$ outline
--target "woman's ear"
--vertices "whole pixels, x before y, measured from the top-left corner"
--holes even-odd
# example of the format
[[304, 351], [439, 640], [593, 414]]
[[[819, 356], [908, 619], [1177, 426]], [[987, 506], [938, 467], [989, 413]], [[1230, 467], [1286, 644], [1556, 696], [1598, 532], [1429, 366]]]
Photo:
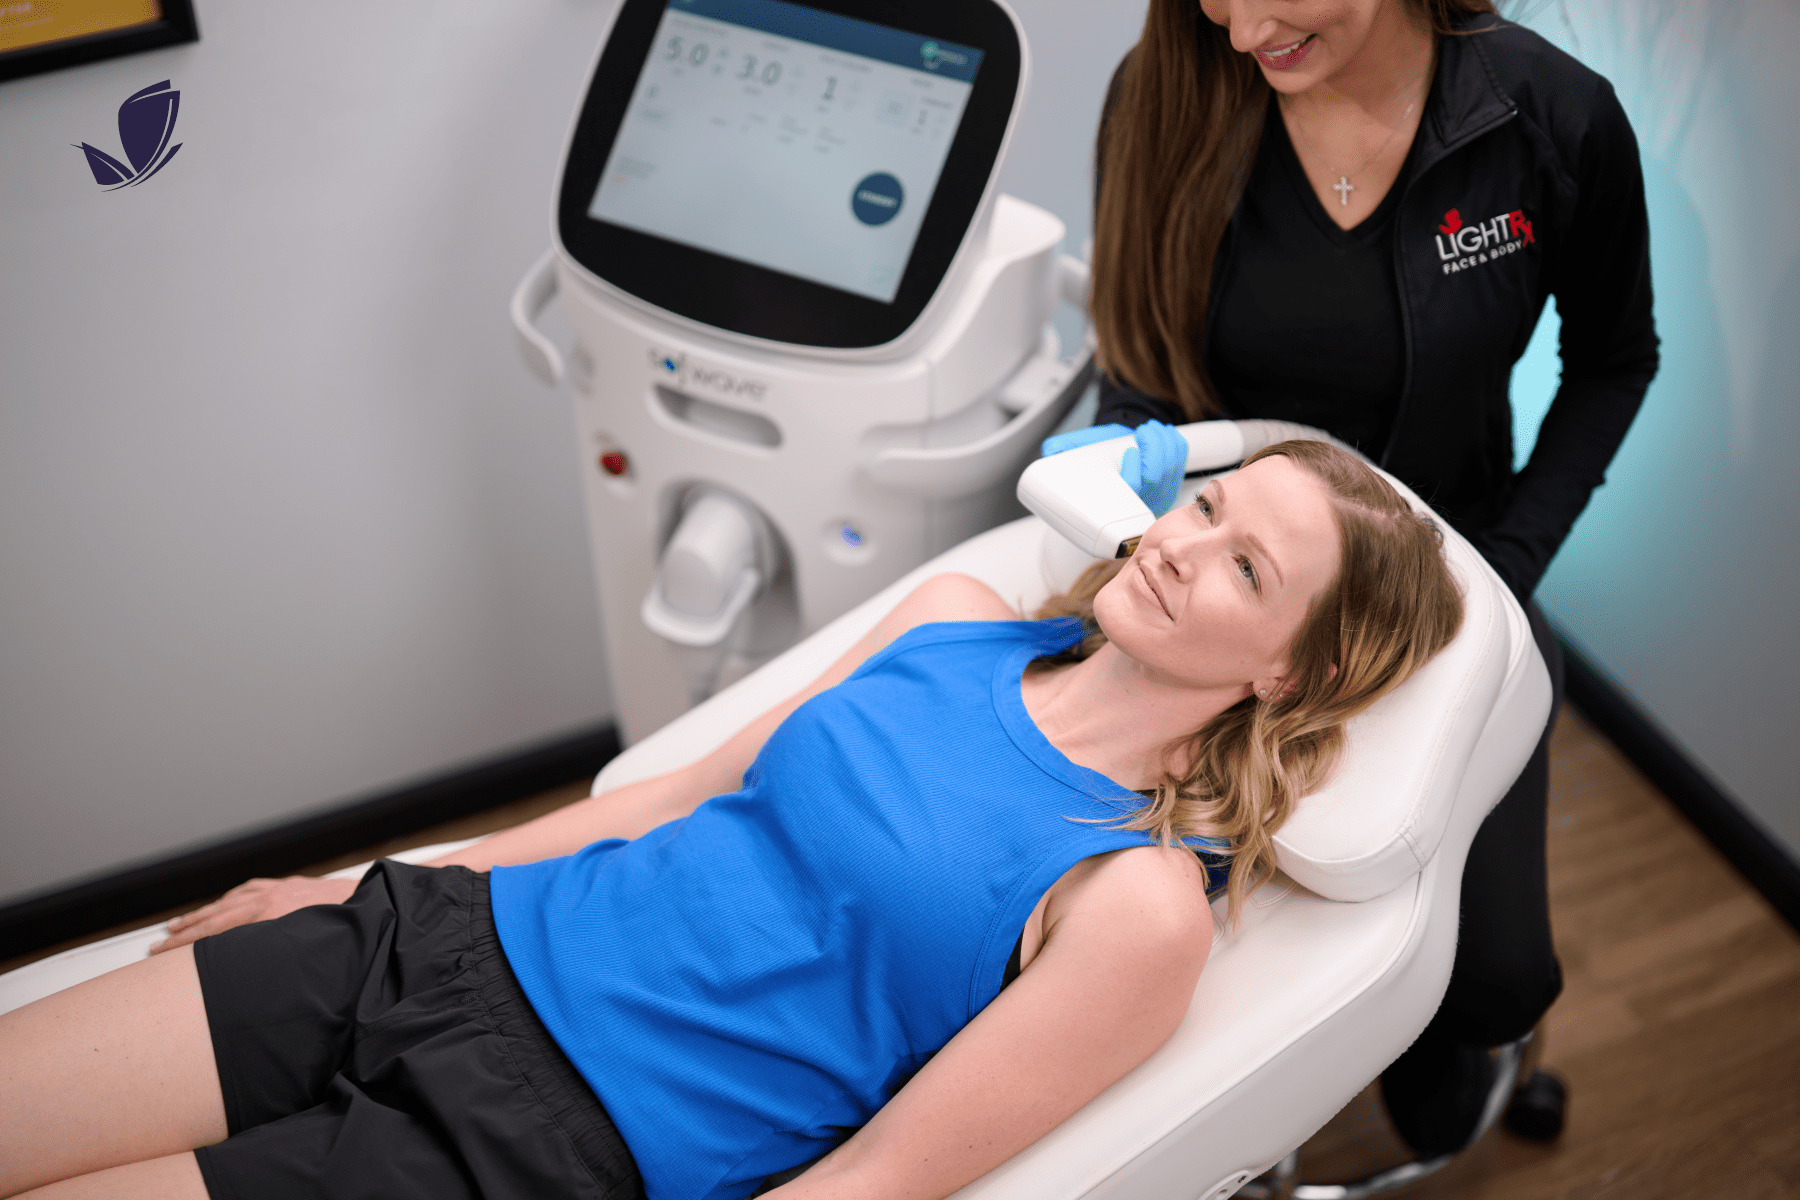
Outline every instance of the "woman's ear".
[[[1286, 698], [1291, 692], [1295, 684], [1284, 676], [1257, 679], [1250, 684], [1257, 698], [1263, 701]], [[1334, 679], [1339, 669], [1337, 664], [1333, 663], [1328, 666], [1327, 680]]]

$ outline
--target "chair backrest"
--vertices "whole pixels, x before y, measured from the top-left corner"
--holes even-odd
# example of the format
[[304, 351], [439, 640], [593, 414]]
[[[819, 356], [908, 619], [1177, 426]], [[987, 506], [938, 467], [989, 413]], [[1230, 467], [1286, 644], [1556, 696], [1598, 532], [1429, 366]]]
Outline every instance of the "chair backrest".
[[[1516, 720], [1511, 712], [1498, 713], [1499, 695], [1519, 674], [1520, 658], [1538, 655], [1523, 608], [1480, 554], [1397, 480], [1387, 477], [1417, 510], [1431, 515], [1443, 534], [1446, 558], [1464, 596], [1464, 620], [1454, 640], [1412, 677], [1349, 724], [1345, 757], [1325, 788], [1304, 799], [1276, 838], [1277, 858], [1283, 870], [1306, 887], [1329, 899], [1355, 901], [1382, 895], [1414, 875], [1437, 851], [1476, 749], [1496, 719]], [[1494, 780], [1488, 804], [1496, 803], [1512, 780]]]

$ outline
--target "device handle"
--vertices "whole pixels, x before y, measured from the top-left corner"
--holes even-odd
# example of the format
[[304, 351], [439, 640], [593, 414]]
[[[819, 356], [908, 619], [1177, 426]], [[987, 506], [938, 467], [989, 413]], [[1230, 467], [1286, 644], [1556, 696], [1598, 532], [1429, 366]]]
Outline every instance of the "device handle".
[[761, 573], [754, 567], [747, 567], [741, 573], [721, 610], [711, 617], [698, 617], [675, 611], [662, 596], [660, 580], [653, 582], [640, 607], [640, 618], [651, 631], [678, 645], [700, 648], [714, 647], [723, 642], [740, 615], [755, 597], [762, 582]]
[[[1021, 450], [1035, 451], [1037, 443], [1045, 437], [1091, 383], [1097, 365], [1090, 345], [1084, 345], [1081, 353], [1072, 362], [1052, 361], [1054, 371], [1067, 374], [1060, 387], [1051, 386], [1023, 407], [1000, 428], [983, 437], [958, 446], [927, 449], [891, 446], [878, 451], [864, 465], [864, 472], [876, 482], [898, 490], [936, 496], [970, 495], [1002, 480], [1010, 470], [1016, 470]], [[1022, 367], [1019, 376], [1046, 364], [1034, 357]]]
[[[1118, 473], [1125, 451], [1136, 444], [1134, 435], [1125, 435], [1038, 459], [1019, 476], [1017, 498], [1061, 535], [1094, 558], [1125, 557], [1157, 518]], [[1285, 422], [1258, 420], [1219, 420], [1186, 424], [1176, 427], [1188, 442], [1187, 474], [1231, 467], [1264, 447], [1293, 438], [1309, 438], [1346, 446], [1318, 429]]]
[[559, 383], [564, 375], [563, 357], [555, 345], [535, 324], [535, 319], [557, 294], [558, 285], [555, 267], [555, 248], [546, 251], [521, 280], [511, 298], [510, 313], [521, 353], [528, 367], [545, 382], [553, 386]]

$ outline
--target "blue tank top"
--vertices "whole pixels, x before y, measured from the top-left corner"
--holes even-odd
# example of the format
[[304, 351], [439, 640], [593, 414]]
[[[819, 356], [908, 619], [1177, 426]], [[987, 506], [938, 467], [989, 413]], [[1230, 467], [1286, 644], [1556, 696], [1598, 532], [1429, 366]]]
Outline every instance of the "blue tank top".
[[631, 841], [602, 840], [571, 856], [492, 872], [493, 920], [510, 964], [539, 1017], [606, 1107], [639, 1164], [650, 1200], [746, 1197], [768, 1175], [822, 1155], [866, 1122], [931, 1056], [997, 996], [1012, 948], [1037, 900], [1079, 860], [1098, 853], [1147, 843], [1146, 834], [1109, 827], [1142, 805], [1142, 797], [1064, 757], [1037, 729], [1021, 702], [1020, 675], [1031, 658], [1064, 650], [1083, 636], [1078, 620], [975, 622], [919, 626], [873, 656], [844, 682], [805, 703], [774, 732], [744, 777], [743, 787]]

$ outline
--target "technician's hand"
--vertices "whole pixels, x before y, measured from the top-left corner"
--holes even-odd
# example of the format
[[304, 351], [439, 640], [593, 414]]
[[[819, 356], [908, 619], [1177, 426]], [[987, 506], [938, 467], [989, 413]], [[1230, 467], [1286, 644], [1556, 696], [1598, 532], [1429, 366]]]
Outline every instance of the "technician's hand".
[[1047, 439], [1042, 443], [1041, 452], [1047, 456], [1105, 440], [1132, 435], [1137, 445], [1127, 449], [1120, 467], [1120, 476], [1158, 517], [1174, 506], [1186, 469], [1188, 449], [1186, 440], [1175, 427], [1150, 419], [1134, 429], [1115, 423], [1076, 430]]
[[238, 886], [213, 903], [172, 920], [166, 926], [167, 938], [151, 947], [150, 953], [156, 954], [240, 925], [276, 918], [305, 907], [316, 905], [342, 903], [350, 897], [358, 883], [357, 879], [332, 879], [295, 876], [282, 879], [254, 879]]

